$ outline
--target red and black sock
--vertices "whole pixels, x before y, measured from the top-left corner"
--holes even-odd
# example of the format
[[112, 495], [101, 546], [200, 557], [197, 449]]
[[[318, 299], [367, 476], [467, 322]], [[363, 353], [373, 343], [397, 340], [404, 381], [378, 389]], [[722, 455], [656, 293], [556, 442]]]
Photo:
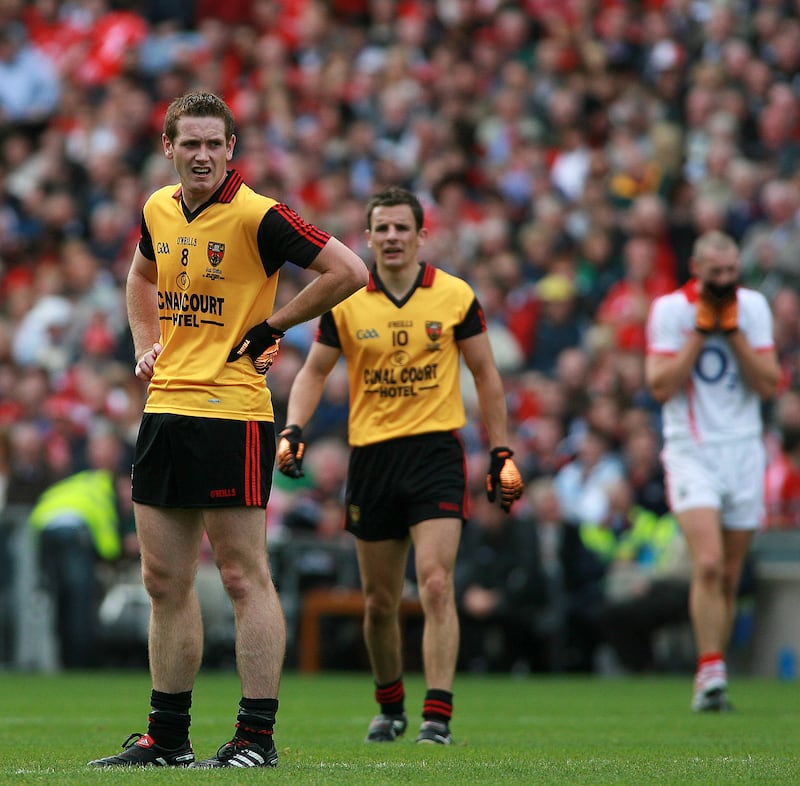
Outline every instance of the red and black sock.
[[449, 724], [453, 711], [453, 693], [449, 691], [434, 689], [427, 689], [423, 705], [422, 716], [424, 720], [433, 720]]
[[380, 705], [381, 713], [388, 715], [400, 715], [405, 711], [404, 707], [405, 695], [404, 686], [402, 676], [395, 681], [382, 685], [376, 684], [374, 695], [376, 702]]
[[242, 697], [237, 718], [235, 739], [259, 744], [266, 748], [270, 746], [270, 740], [272, 736], [278, 708], [278, 698], [271, 698], [251, 699]]

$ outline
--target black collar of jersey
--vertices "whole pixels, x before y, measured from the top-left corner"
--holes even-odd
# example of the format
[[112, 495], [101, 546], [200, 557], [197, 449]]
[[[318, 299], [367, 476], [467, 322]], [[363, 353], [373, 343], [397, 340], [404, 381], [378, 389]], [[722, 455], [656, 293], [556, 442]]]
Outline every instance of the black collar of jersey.
[[205, 209], [210, 205], [217, 202], [225, 204], [230, 203], [233, 199], [243, 183], [243, 179], [237, 170], [228, 170], [226, 177], [222, 183], [218, 188], [206, 202], [193, 211], [189, 211], [186, 205], [182, 199], [182, 186], [179, 186], [172, 197], [180, 200], [181, 207], [187, 222], [190, 222], [196, 217]]
[[366, 292], [382, 292], [394, 304], [399, 307], [405, 304], [419, 287], [432, 287], [435, 278], [436, 268], [425, 262], [420, 262], [420, 270], [417, 277], [409, 291], [400, 299], [395, 298], [391, 293], [387, 291], [377, 272], [377, 266], [374, 266], [370, 272], [370, 276], [368, 284], [366, 288]]

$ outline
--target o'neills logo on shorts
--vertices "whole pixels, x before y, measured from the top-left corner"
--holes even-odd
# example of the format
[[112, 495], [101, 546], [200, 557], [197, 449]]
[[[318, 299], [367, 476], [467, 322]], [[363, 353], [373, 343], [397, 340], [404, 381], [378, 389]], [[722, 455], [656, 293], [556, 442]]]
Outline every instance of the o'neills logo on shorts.
[[210, 491], [210, 496], [212, 499], [227, 498], [237, 497], [237, 492], [235, 488], [228, 488], [226, 489], [215, 489]]
[[358, 524], [360, 519], [360, 506], [350, 504], [349, 507], [349, 518], [353, 524]]

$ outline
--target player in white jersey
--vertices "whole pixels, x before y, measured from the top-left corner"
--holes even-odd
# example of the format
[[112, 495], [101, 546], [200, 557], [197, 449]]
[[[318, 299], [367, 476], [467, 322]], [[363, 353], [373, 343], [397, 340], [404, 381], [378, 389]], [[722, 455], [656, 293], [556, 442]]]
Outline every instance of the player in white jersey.
[[762, 437], [761, 400], [774, 395], [780, 372], [773, 343], [771, 311], [762, 293], [738, 286], [740, 267], [739, 252], [734, 240], [719, 231], [704, 233], [695, 243], [690, 266], [693, 277], [683, 288], [655, 300], [648, 319], [646, 379], [654, 397], [663, 404], [664, 465], [668, 499], [688, 543], [692, 565], [690, 609], [698, 656], [692, 707], [695, 711], [719, 711], [729, 709], [724, 655], [736, 609], [736, 596], [742, 568], [753, 534], [762, 519], [765, 458]]

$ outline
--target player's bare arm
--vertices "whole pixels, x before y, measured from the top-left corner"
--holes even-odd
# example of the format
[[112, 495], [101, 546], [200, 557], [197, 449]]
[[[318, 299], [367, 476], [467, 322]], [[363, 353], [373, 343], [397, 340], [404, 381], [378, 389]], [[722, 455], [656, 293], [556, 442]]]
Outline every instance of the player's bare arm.
[[486, 428], [490, 446], [508, 445], [507, 420], [507, 410], [504, 404], [505, 396], [502, 380], [496, 366], [487, 333], [481, 333], [460, 341], [458, 345], [467, 366], [475, 381], [476, 391], [483, 421]]
[[775, 349], [760, 350], [753, 347], [741, 331], [735, 331], [729, 335], [728, 341], [737, 359], [740, 373], [751, 388], [763, 399], [771, 398], [775, 394], [780, 376], [780, 369]]
[[502, 509], [509, 513], [514, 501], [521, 497], [523, 490], [522, 478], [512, 459], [513, 451], [508, 447], [507, 414], [503, 384], [492, 353], [488, 335], [484, 332], [458, 342], [459, 348], [475, 382], [479, 405], [488, 436], [490, 451], [490, 463], [486, 478], [486, 490], [489, 501], [494, 502], [498, 497]]
[[363, 260], [347, 246], [336, 238], [331, 237], [308, 268], [320, 274], [291, 300], [273, 313], [269, 320], [271, 326], [284, 332], [293, 326], [317, 317], [365, 285], [368, 280], [368, 272]]
[[697, 332], [693, 332], [687, 338], [685, 343], [676, 355], [648, 354], [645, 361], [645, 374], [646, 382], [654, 398], [661, 403], [668, 400], [683, 388], [691, 376], [693, 369], [704, 343], [704, 336]]
[[137, 362], [135, 375], [147, 380], [152, 377], [154, 363], [160, 348], [159, 340], [160, 336], [157, 302], [157, 270], [155, 262], [146, 258], [137, 247], [134, 253], [133, 259], [128, 273], [126, 285], [126, 297], [128, 317], [134, 344], [134, 352]]
[[291, 391], [287, 406], [287, 424], [295, 424], [301, 427], [305, 427], [311, 418], [318, 405], [324, 390], [327, 378], [341, 354], [341, 349], [314, 342], [309, 351], [306, 361], [296, 376]]
[[302, 462], [305, 451], [302, 430], [311, 418], [318, 405], [324, 390], [327, 378], [337, 361], [341, 353], [340, 349], [314, 342], [304, 364], [295, 378], [288, 401], [286, 427], [280, 432], [277, 453], [277, 465], [279, 470], [288, 477], [297, 478], [302, 477]]

